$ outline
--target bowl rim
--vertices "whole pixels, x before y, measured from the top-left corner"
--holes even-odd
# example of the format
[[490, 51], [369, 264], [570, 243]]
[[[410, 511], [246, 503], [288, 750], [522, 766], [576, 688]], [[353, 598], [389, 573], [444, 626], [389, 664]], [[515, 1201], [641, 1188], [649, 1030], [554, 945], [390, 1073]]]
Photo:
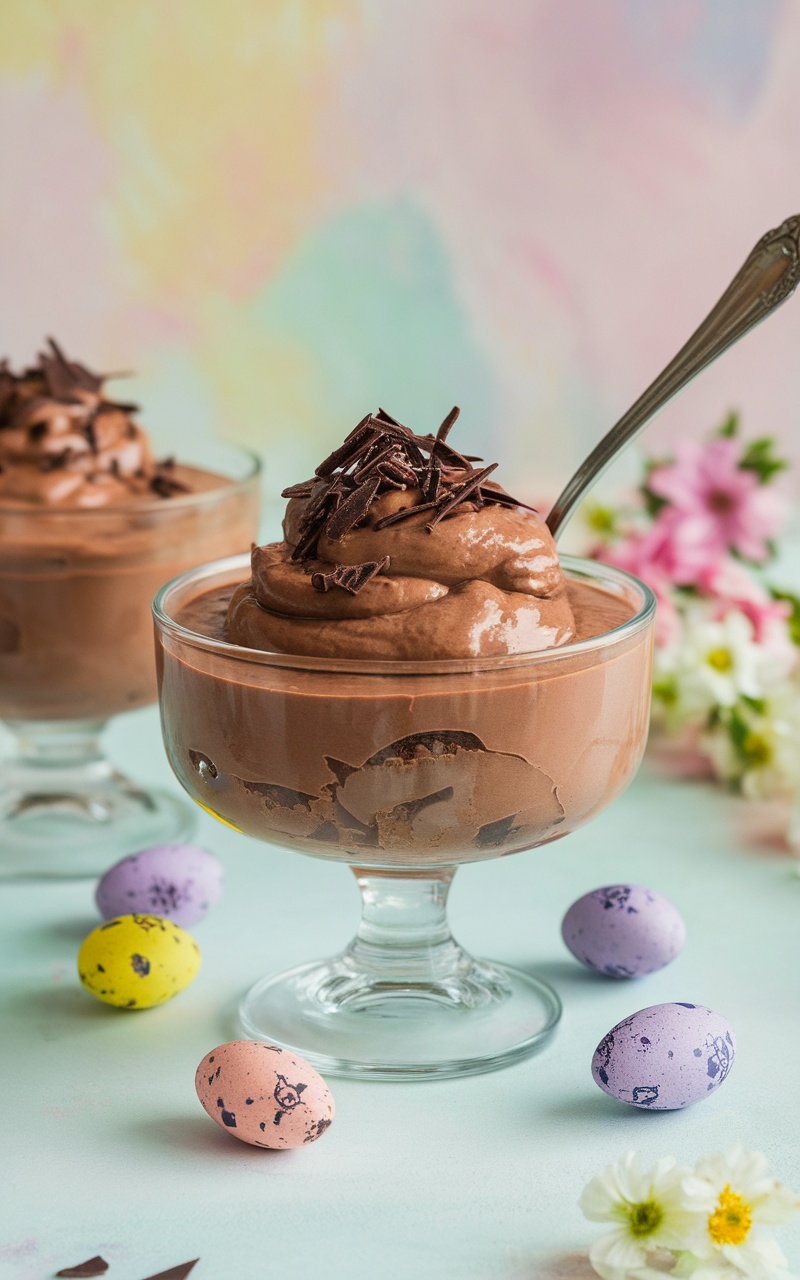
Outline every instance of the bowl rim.
[[410, 660], [339, 658], [300, 655], [253, 649], [203, 635], [179, 624], [169, 615], [168, 602], [171, 594], [193, 583], [198, 586], [212, 578], [217, 580], [205, 588], [211, 590], [235, 571], [249, 570], [250, 558], [246, 555], [237, 555], [200, 565], [175, 577], [157, 592], [152, 607], [158, 642], [163, 634], [199, 650], [236, 662], [323, 673], [339, 672], [354, 675], [453, 675], [559, 663], [612, 648], [650, 627], [656, 611], [656, 597], [649, 586], [628, 572], [595, 560], [569, 555], [560, 556], [562, 566], [570, 576], [612, 589], [619, 596], [632, 589], [641, 597], [639, 607], [631, 618], [601, 635], [553, 648], [530, 652], [471, 658]]

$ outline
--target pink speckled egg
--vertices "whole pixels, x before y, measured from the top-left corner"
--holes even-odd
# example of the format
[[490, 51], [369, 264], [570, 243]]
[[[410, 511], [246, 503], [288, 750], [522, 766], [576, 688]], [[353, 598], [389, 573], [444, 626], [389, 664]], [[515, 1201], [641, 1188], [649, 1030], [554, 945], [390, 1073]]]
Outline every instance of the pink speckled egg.
[[301, 1058], [282, 1048], [254, 1040], [240, 1040], [222, 1044], [206, 1055], [197, 1069], [195, 1085], [200, 1102], [208, 1114], [231, 1135], [249, 1144], [274, 1149], [296, 1148], [314, 1142], [329, 1128], [335, 1113], [333, 1098], [323, 1078]]
[[618, 884], [594, 890], [572, 904], [562, 921], [562, 935], [564, 942], [575, 958], [591, 969], [615, 978], [637, 978], [658, 970], [675, 958], [685, 942], [686, 930], [679, 913], [669, 900], [652, 890], [638, 885]]
[[733, 1028], [724, 1017], [703, 1006], [685, 1003], [665, 1003], [642, 1009], [620, 1022], [604, 1037], [593, 1055], [592, 1076], [601, 1089], [618, 1100], [637, 1107], [652, 1110], [682, 1109], [707, 1097], [719, 1087], [729, 1074], [735, 1055]]
[[105, 920], [131, 913], [150, 914], [169, 919], [186, 929], [200, 921], [217, 902], [222, 894], [223, 868], [213, 855], [201, 847], [189, 844], [167, 844], [152, 847], [124, 858], [108, 869], [98, 883], [95, 896], [98, 909]]

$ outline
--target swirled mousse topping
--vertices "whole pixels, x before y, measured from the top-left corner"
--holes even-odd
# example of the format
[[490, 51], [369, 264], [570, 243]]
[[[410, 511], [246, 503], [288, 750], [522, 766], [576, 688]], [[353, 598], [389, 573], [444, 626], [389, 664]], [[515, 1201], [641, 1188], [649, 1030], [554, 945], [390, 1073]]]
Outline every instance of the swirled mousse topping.
[[4, 360], [0, 362], [0, 499], [29, 504], [94, 507], [156, 497], [168, 498], [189, 488], [177, 474], [173, 460], [155, 462], [146, 433], [134, 420], [138, 405], [109, 400], [103, 390], [106, 379], [75, 361], [71, 361], [51, 338], [48, 350], [39, 356], [37, 365], [15, 374]]
[[283, 524], [284, 542], [252, 548], [252, 578], [237, 588], [230, 600], [223, 635], [229, 642], [256, 649], [313, 656], [392, 660], [452, 659], [531, 652], [564, 644], [575, 638], [575, 624], [553, 538], [537, 513], [489, 479], [496, 466], [458, 453], [446, 440], [460, 410], [453, 408], [435, 435], [419, 436], [381, 409], [366, 416], [309, 480], [283, 490], [289, 500]]

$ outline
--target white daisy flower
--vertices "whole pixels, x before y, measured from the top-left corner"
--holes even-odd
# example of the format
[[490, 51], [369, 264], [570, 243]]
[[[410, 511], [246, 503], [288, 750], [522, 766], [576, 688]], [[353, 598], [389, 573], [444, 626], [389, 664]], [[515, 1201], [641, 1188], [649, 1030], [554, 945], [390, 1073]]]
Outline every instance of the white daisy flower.
[[800, 704], [797, 687], [787, 684], [756, 704], [740, 703], [724, 711], [715, 725], [703, 735], [701, 742], [711, 761], [716, 775], [724, 781], [737, 784], [744, 795], [751, 799], [767, 799], [777, 796], [791, 796], [797, 792], [800, 775]]
[[727, 1155], [716, 1153], [701, 1158], [694, 1171], [684, 1179], [684, 1191], [705, 1213], [705, 1226], [701, 1240], [690, 1247], [696, 1261], [688, 1268], [693, 1280], [788, 1280], [787, 1259], [770, 1233], [763, 1230], [763, 1226], [782, 1222], [800, 1208], [800, 1198], [769, 1175], [767, 1158], [760, 1152], [747, 1152], [738, 1144]]
[[752, 624], [746, 616], [737, 610], [731, 610], [722, 620], [709, 621], [704, 611], [687, 610], [680, 665], [683, 669], [682, 683], [685, 696], [700, 708], [713, 706], [730, 707], [742, 696], [757, 699], [763, 696], [769, 677], [763, 648], [755, 642]]
[[591, 1245], [589, 1256], [593, 1268], [605, 1280], [619, 1280], [620, 1275], [633, 1276], [640, 1280], [657, 1273], [649, 1269], [649, 1258], [660, 1250], [690, 1250], [694, 1241], [702, 1239], [705, 1205], [687, 1195], [683, 1187], [690, 1170], [677, 1165], [673, 1157], [662, 1158], [650, 1171], [642, 1171], [638, 1153], [629, 1152], [614, 1165], [609, 1165], [585, 1187], [578, 1205], [589, 1220], [615, 1223], [615, 1228]]

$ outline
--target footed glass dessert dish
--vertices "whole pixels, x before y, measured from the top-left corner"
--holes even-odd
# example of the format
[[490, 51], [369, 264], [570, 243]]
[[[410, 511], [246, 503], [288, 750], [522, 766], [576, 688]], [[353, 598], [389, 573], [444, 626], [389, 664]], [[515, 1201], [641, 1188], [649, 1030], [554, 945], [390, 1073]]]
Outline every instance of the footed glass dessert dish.
[[239, 1011], [244, 1034], [294, 1049], [324, 1073], [392, 1079], [454, 1076], [491, 1070], [531, 1054], [552, 1034], [561, 1012], [558, 997], [545, 983], [493, 960], [472, 959], [451, 936], [446, 913], [448, 889], [458, 865], [532, 849], [560, 838], [589, 820], [625, 789], [642, 758], [648, 731], [654, 599], [648, 588], [623, 572], [589, 561], [563, 558], [570, 599], [583, 613], [597, 606], [604, 630], [590, 638], [530, 653], [431, 661], [326, 658], [267, 652], [212, 637], [210, 622], [225, 615], [230, 597], [250, 568], [247, 557], [235, 557], [186, 572], [159, 592], [155, 604], [162, 731], [171, 765], [184, 788], [205, 809], [236, 829], [270, 843], [350, 865], [362, 892], [363, 916], [356, 938], [338, 956], [265, 977], [244, 997]]
[[[61, 877], [96, 876], [123, 855], [153, 844], [184, 839], [194, 827], [194, 809], [167, 792], [148, 789], [121, 775], [104, 754], [100, 739], [105, 723], [113, 716], [156, 700], [151, 604], [155, 591], [177, 573], [212, 556], [245, 550], [258, 529], [260, 461], [248, 452], [210, 442], [195, 449], [191, 465], [168, 462], [154, 480], [163, 490], [94, 506], [22, 501], [4, 492], [0, 496], [0, 717], [8, 730], [7, 751], [0, 765], [0, 877]], [[57, 463], [64, 453], [29, 463], [25, 472], [68, 485], [75, 482], [75, 472]], [[38, 447], [43, 433], [35, 421], [24, 429]]]

